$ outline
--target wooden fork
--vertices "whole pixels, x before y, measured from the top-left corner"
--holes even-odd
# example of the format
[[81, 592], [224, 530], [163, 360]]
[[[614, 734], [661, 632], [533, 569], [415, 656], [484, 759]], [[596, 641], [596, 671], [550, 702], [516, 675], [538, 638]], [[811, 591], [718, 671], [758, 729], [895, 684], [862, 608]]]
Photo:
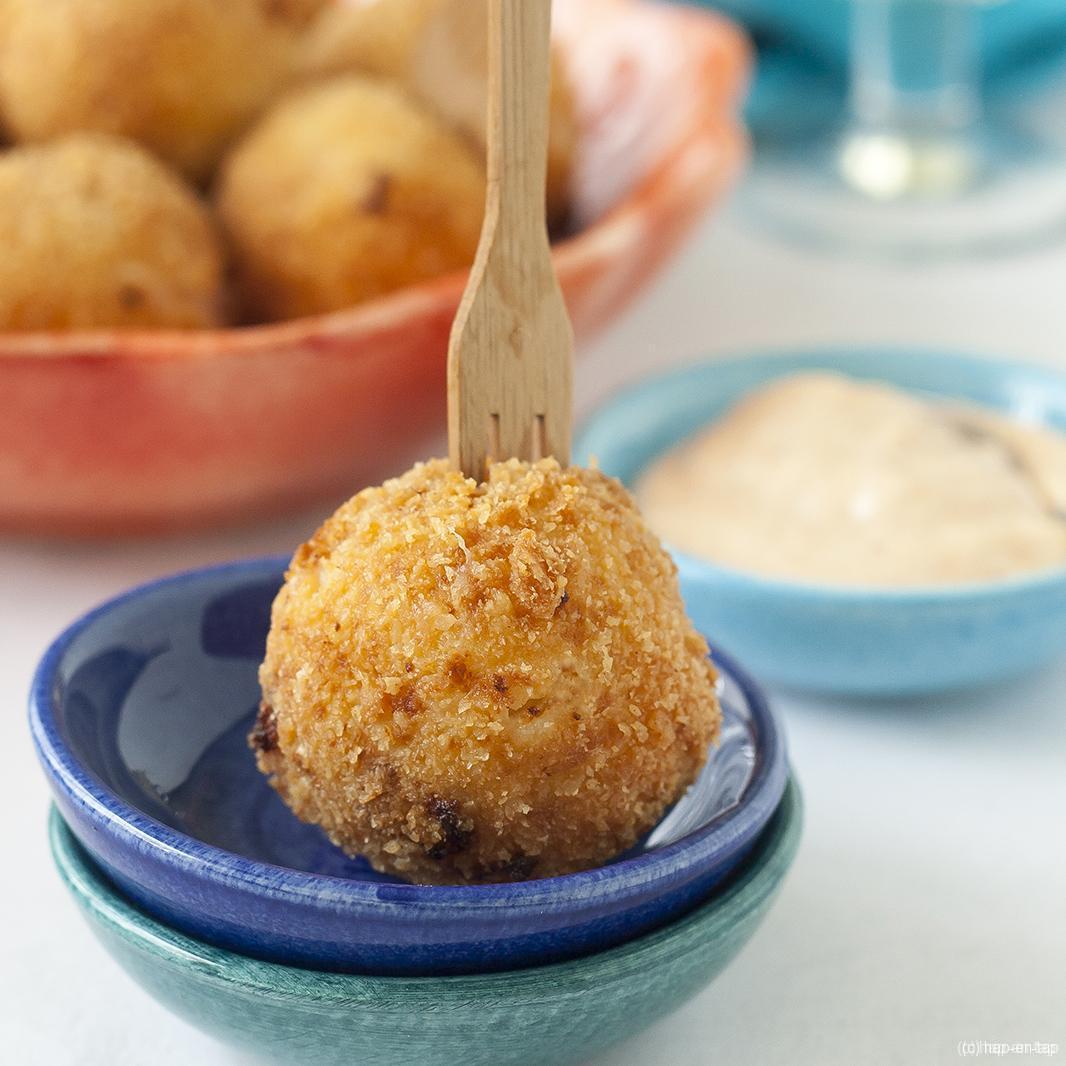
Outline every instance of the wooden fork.
[[451, 333], [448, 361], [449, 442], [452, 462], [468, 476], [483, 481], [489, 461], [513, 457], [532, 461], [552, 454], [565, 466], [569, 461], [571, 430], [573, 333], [551, 259], [545, 212], [550, 62], [550, 0], [489, 0], [489, 69], [486, 214], [475, 263]]

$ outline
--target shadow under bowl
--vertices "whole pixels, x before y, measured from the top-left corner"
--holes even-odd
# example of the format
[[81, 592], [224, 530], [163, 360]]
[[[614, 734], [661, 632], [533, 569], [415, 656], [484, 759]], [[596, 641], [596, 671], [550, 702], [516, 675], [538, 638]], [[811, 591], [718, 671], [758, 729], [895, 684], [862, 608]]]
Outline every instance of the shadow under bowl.
[[327, 969], [386, 974], [485, 972], [554, 961], [607, 948], [676, 918], [700, 902], [744, 859], [780, 801], [788, 776], [781, 729], [757, 687], [727, 659], [720, 659], [723, 733], [698, 780], [644, 841], [613, 863], [578, 874], [506, 884], [434, 887], [400, 882], [342, 854], [318, 828], [296, 820], [257, 769], [246, 740], [260, 696], [257, 672], [269, 626], [271, 603], [283, 579], [285, 560], [268, 558], [190, 572], [145, 585], [87, 614], [56, 640], [39, 667], [30, 700], [31, 733], [59, 809], [75, 835], [128, 897], [167, 923], [202, 939], [254, 956]]
[[795, 856], [801, 835], [802, 805], [796, 785], [791, 784], [746, 867], [710, 901], [677, 922], [614, 949], [556, 965], [485, 975], [409, 978], [324, 973], [258, 961], [192, 939], [145, 915], [117, 892], [53, 811], [50, 830], [53, 855], [65, 883], [102, 945], [146, 991], [180, 1017], [221, 1040], [282, 1062], [313, 1061], [324, 1066], [398, 1066], [415, 1062], [425, 1066], [538, 1066], [576, 1062], [636, 1033], [684, 1003], [714, 979], [750, 939], [768, 911]]
[[[1003, 581], [894, 589], [841, 587], [785, 581], [737, 571], [672, 548], [688, 610], [699, 629], [712, 634], [763, 680], [822, 692], [855, 695], [909, 696], [993, 682], [1020, 675], [1066, 651], [1066, 567]], [[917, 350], [868, 348], [815, 350], [712, 360], [639, 383], [606, 402], [585, 424], [576, 446], [575, 462], [588, 463], [594, 456], [602, 469], [632, 487], [646, 467], [663, 453], [723, 415], [747, 393], [781, 377], [803, 371], [829, 369], [855, 378], [882, 381], [929, 398], [968, 401], [1066, 432], [1066, 373], [1011, 362]]]

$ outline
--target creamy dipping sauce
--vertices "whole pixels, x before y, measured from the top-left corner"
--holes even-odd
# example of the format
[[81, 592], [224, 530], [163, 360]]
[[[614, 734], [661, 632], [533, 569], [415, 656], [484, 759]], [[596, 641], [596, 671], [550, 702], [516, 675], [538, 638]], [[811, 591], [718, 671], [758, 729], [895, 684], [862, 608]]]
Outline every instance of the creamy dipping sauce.
[[676, 549], [723, 565], [772, 577], [844, 585], [883, 586], [937, 585], [999, 579], [1066, 564], [1066, 436], [973, 407], [933, 403], [885, 385], [857, 381], [829, 373], [805, 373], [781, 379], [747, 396], [723, 418], [656, 461], [636, 484], [636, 497], [651, 528]]

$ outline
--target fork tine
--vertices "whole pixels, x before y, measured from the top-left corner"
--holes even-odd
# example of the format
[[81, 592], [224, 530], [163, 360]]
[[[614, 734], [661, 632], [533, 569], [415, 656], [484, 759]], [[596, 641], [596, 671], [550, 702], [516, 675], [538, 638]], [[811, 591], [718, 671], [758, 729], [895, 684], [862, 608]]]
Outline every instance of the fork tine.
[[452, 461], [468, 476], [483, 479], [488, 458], [516, 457], [529, 460], [551, 454], [568, 464], [570, 448], [573, 338], [570, 323], [552, 263], [545, 216], [550, 58], [550, 0], [490, 0], [488, 174], [486, 215], [477, 257], [452, 330], [448, 366], [449, 434]]

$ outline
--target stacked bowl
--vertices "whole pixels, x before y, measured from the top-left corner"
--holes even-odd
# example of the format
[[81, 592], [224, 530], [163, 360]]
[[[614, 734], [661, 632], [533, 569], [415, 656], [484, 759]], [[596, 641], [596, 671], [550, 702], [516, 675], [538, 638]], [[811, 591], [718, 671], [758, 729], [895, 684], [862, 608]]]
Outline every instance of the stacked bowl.
[[30, 714], [34, 740], [56, 801], [50, 828], [53, 853], [65, 883], [98, 937], [130, 974], [164, 1005], [219, 1038], [284, 1062], [557, 1063], [577, 1061], [641, 1029], [684, 1002], [717, 975], [754, 932], [771, 903], [798, 847], [802, 802], [789, 774], [781, 729], [757, 687], [729, 660], [716, 655], [722, 676], [723, 733], [698, 781], [643, 842], [602, 868], [560, 877], [498, 885], [435, 887], [402, 883], [336, 851], [317, 828], [296, 821], [258, 773], [245, 741], [259, 696], [257, 670], [285, 561], [266, 559], [186, 573], [133, 590], [80, 619], [46, 652], [33, 685]]

